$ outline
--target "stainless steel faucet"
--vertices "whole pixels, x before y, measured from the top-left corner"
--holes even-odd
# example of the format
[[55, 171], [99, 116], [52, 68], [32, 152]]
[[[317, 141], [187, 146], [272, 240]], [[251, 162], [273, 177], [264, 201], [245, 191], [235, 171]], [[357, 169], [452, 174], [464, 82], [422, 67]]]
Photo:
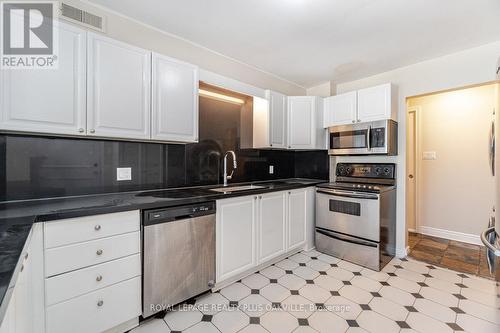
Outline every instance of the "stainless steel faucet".
[[[223, 186], [227, 186], [227, 180], [233, 179], [232, 178], [234, 171], [237, 167], [237, 163], [235, 151], [230, 150], [226, 152], [224, 156], [223, 167]], [[227, 175], [227, 158], [230, 153], [232, 155], [233, 163], [233, 168], [230, 175]]]

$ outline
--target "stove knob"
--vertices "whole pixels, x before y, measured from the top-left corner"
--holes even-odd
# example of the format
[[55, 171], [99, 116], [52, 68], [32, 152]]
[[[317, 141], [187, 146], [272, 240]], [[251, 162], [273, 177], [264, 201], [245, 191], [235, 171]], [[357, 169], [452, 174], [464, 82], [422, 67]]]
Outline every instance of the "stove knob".
[[366, 189], [368, 187], [365, 185], [363, 185], [363, 188]]
[[347, 167], [346, 170], [346, 174], [349, 175], [351, 174], [352, 169], [349, 167]]
[[380, 167], [376, 167], [375, 170], [375, 174], [378, 175], [381, 173], [382, 169]]
[[368, 189], [371, 189], [369, 190], [373, 189], [373, 186], [368, 186]]
[[385, 175], [389, 175], [390, 174], [390, 170], [387, 166], [385, 169], [384, 167], [384, 171]]
[[357, 185], [357, 188], [361, 188], [361, 185]]

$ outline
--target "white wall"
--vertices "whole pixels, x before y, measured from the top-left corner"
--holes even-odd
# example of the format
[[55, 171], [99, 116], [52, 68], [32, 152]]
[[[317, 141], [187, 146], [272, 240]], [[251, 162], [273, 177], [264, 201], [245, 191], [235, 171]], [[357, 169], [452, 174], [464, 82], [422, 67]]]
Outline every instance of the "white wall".
[[191, 42], [129, 18], [105, 8], [91, 4], [84, 0], [64, 0], [65, 3], [81, 8], [97, 15], [104, 15], [106, 19], [107, 36], [144, 48], [197, 65], [202, 69], [212, 72], [264, 89], [270, 89], [290, 95], [305, 95], [306, 89], [294, 83], [223, 55]]
[[[443, 237], [480, 244], [479, 234], [487, 227], [495, 197], [495, 184], [490, 165], [489, 152], [491, 126], [493, 118], [493, 111], [496, 106], [496, 83], [482, 86], [408, 99], [409, 106], [418, 107], [417, 115], [419, 127], [419, 153], [416, 157], [419, 172], [416, 179], [418, 183], [418, 232]], [[424, 160], [421, 155], [425, 152], [436, 152], [436, 160]]]
[[[497, 60], [500, 55], [500, 41], [488, 44], [394, 70], [351, 82], [337, 84], [337, 93], [342, 93], [392, 81], [398, 88], [399, 148], [399, 155], [395, 157], [372, 157], [368, 160], [375, 162], [383, 161], [388, 162], [398, 163], [397, 175], [398, 196], [397, 223], [397, 240], [398, 254], [402, 255], [406, 245], [405, 210], [405, 176], [406, 110], [406, 97], [470, 85], [494, 80]], [[354, 161], [367, 160], [367, 158], [355, 157], [343, 157], [336, 160], [341, 161]]]
[[306, 95], [311, 96], [329, 97], [330, 96], [335, 95], [336, 91], [336, 86], [334, 82], [332, 81], [328, 81], [326, 82], [306, 89]]

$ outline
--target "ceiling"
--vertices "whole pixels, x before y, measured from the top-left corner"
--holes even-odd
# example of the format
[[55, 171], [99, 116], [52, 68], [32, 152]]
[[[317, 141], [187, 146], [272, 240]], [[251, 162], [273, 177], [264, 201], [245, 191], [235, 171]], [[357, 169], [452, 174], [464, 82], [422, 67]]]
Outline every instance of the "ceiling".
[[89, 0], [95, 3], [243, 62], [307, 88], [330, 80], [345, 82], [487, 43], [500, 40], [500, 0], [181, 0]]

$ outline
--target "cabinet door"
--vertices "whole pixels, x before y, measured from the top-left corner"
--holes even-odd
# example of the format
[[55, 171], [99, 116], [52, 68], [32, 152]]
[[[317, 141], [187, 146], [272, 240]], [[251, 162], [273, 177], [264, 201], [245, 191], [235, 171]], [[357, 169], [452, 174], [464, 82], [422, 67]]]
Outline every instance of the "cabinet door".
[[287, 136], [287, 130], [286, 126], [287, 116], [287, 99], [286, 95], [272, 91], [267, 91], [267, 96], [269, 103], [269, 128], [270, 146], [274, 148], [286, 148], [287, 144], [286, 140]]
[[360, 122], [373, 121], [388, 119], [391, 119], [392, 111], [392, 102], [391, 97], [392, 87], [390, 83], [364, 89], [358, 90], [358, 116], [357, 120]]
[[288, 98], [288, 148], [293, 149], [314, 149], [314, 141], [315, 119], [314, 115], [315, 109], [315, 101], [314, 97], [304, 96], [292, 96]]
[[152, 139], [165, 141], [198, 142], [198, 69], [196, 66], [157, 54], [153, 54], [152, 85]]
[[256, 208], [257, 196], [246, 196], [236, 198], [221, 200], [217, 201], [216, 253], [216, 267], [217, 283], [234, 276], [256, 266], [256, 259], [255, 254], [256, 244], [255, 240], [256, 228]]
[[59, 57], [57, 69], [22, 70], [0, 70], [0, 86], [0, 129], [15, 131], [73, 135], [84, 135], [86, 130], [85, 87], [86, 41], [86, 32], [81, 29], [59, 22]]
[[9, 303], [8, 305], [2, 321], [0, 323], [0, 333], [16, 333], [15, 319], [16, 315], [15, 313], [16, 305], [15, 293], [13, 293], [10, 298]]
[[286, 251], [286, 192], [276, 192], [259, 196], [258, 215], [258, 262], [259, 264], [269, 260], [282, 254]]
[[288, 192], [288, 249], [294, 249], [305, 245], [306, 237], [306, 223], [308, 219], [307, 208], [307, 189], [300, 189]]
[[87, 101], [87, 133], [92, 136], [143, 139], [150, 139], [150, 97], [151, 53], [146, 50], [133, 46], [93, 33], [88, 33]]
[[355, 91], [329, 97], [325, 99], [324, 110], [324, 128], [332, 126], [351, 124], [356, 122], [357, 99], [357, 95]]

